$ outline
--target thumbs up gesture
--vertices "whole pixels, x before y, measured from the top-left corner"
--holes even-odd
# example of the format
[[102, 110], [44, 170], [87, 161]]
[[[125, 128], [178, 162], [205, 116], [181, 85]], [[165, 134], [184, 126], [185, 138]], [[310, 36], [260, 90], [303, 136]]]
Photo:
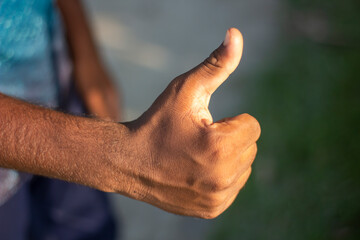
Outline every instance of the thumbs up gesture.
[[134, 144], [134, 149], [140, 157], [131, 160], [131, 168], [136, 169], [128, 195], [133, 198], [147, 202], [160, 208], [173, 213], [204, 218], [214, 218], [228, 208], [248, 179], [251, 172], [251, 167], [257, 151], [256, 142], [260, 135], [260, 126], [256, 119], [248, 114], [244, 114], [214, 122], [208, 108], [211, 95], [228, 77], [237, 67], [241, 58], [243, 46], [242, 34], [236, 29], [232, 28], [227, 31], [224, 42], [205, 61], [188, 72], [175, 78], [144, 114], [136, 120], [125, 124], [130, 130]]

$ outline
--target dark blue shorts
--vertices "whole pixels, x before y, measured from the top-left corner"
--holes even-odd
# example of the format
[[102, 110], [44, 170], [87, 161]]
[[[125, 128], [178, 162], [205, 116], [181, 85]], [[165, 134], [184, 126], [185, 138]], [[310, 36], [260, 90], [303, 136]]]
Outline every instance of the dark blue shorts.
[[9, 199], [5, 204], [0, 207], [0, 239], [3, 240], [58, 240], [111, 240], [115, 239], [115, 222], [108, 203], [107, 194], [87, 187], [48, 178], [35, 176], [21, 187], [16, 194]]

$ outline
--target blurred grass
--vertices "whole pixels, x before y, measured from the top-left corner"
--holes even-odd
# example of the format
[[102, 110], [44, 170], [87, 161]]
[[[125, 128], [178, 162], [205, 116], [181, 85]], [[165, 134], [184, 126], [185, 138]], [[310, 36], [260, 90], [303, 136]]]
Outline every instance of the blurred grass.
[[[217, 219], [218, 227], [209, 238], [214, 240], [241, 239], [305, 239], [309, 240], [342, 239], [360, 239], [360, 73], [360, 18], [358, 1], [323, 1], [287, 0], [288, 11], [307, 12], [323, 12], [330, 32], [320, 41], [300, 33], [294, 34], [294, 28], [284, 27], [284, 35], [278, 51], [271, 64], [265, 71], [249, 78], [247, 85], [252, 94], [248, 96], [250, 100], [246, 110], [258, 119], [262, 127], [262, 136], [258, 143], [259, 150], [251, 178], [231, 208]], [[283, 26], [293, 26], [287, 23]], [[250, 87], [251, 82], [255, 83]]]

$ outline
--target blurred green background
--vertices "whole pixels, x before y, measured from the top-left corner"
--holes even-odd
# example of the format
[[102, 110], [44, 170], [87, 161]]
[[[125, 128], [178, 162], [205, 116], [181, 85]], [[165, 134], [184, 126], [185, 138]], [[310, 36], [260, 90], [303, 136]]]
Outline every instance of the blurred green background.
[[266, 68], [243, 79], [240, 87], [249, 89], [247, 98], [246, 109], [258, 119], [262, 127], [262, 135], [258, 143], [258, 156], [254, 163], [252, 176], [233, 205], [217, 220], [215, 229], [210, 233], [209, 238], [214, 240], [241, 239], [360, 239], [360, 73], [360, 1], [318, 0], [284, 0], [283, 21], [280, 43]]

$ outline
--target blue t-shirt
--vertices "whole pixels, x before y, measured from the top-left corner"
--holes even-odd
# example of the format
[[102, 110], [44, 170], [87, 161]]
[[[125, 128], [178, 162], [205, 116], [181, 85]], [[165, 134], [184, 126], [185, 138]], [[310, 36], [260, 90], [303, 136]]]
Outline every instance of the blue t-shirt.
[[58, 98], [56, 78], [54, 67], [52, 45], [52, 37], [54, 18], [54, 4], [52, 0], [2, 0], [0, 3], [0, 92], [7, 95], [35, 103], [52, 107], [57, 105]]

